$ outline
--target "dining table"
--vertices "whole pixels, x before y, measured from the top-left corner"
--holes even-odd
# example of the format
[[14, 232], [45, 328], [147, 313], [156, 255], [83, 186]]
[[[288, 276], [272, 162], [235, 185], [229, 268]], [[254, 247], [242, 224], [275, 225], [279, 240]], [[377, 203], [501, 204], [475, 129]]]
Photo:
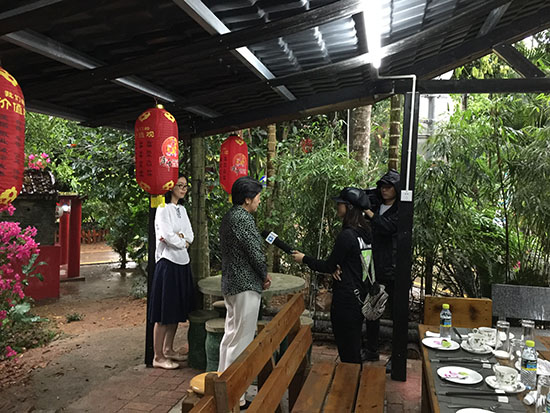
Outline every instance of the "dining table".
[[[418, 326], [422, 360], [422, 413], [443, 413], [456, 412], [462, 409], [472, 408], [483, 409], [477, 411], [518, 412], [535, 413], [535, 405], [530, 406], [523, 403], [523, 399], [530, 390], [518, 391], [524, 386], [518, 385], [517, 392], [506, 393], [502, 390], [495, 390], [486, 383], [494, 383], [494, 373], [492, 368], [495, 363], [514, 367], [518, 360], [496, 359], [492, 352], [488, 354], [474, 354], [465, 350], [461, 344], [462, 339], [466, 340], [471, 329], [454, 327], [451, 340], [459, 345], [455, 350], [456, 344], [446, 349], [436, 346], [430, 346], [423, 344], [423, 339], [430, 336], [436, 336], [439, 332], [439, 326], [421, 324]], [[550, 336], [535, 335], [535, 341], [538, 357], [550, 361]], [[452, 366], [473, 370], [472, 376], [477, 379], [470, 382], [461, 380], [454, 375], [456, 369]], [[521, 333], [521, 329], [512, 330], [518, 338]], [[432, 344], [429, 338], [425, 343]], [[480, 375], [483, 379], [477, 383]]]

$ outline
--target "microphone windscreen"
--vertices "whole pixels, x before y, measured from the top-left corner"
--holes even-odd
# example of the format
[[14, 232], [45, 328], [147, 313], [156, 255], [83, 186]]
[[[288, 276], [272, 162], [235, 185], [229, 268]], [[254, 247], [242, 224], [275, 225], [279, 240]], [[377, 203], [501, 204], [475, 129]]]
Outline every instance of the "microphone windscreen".
[[262, 236], [268, 243], [273, 244], [285, 252], [289, 254], [291, 254], [294, 249], [294, 248], [290, 246], [281, 240], [280, 239], [275, 233], [267, 231], [268, 230], [264, 230], [260, 232]]

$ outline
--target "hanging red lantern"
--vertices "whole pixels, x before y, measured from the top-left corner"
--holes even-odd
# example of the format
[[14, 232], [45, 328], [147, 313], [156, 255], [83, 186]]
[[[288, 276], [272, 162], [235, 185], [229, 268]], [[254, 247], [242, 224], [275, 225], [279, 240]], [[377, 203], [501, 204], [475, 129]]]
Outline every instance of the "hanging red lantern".
[[160, 105], [156, 107], [148, 109], [139, 116], [135, 124], [135, 154], [136, 180], [139, 186], [151, 195], [151, 207], [164, 206], [164, 193], [173, 188], [178, 178], [179, 163], [178, 136], [178, 127], [175, 118]]
[[222, 143], [220, 151], [220, 184], [225, 191], [230, 195], [233, 183], [240, 177], [248, 175], [248, 153], [247, 144], [238, 135], [231, 135]]
[[18, 195], [22, 187], [24, 167], [25, 111], [25, 104], [23, 94], [17, 81], [6, 71], [0, 67], [0, 206], [4, 206], [10, 204]]
[[311, 152], [313, 147], [313, 143], [312, 139], [308, 138], [304, 138], [306, 139], [302, 139], [301, 144], [302, 151], [305, 153], [307, 153]]

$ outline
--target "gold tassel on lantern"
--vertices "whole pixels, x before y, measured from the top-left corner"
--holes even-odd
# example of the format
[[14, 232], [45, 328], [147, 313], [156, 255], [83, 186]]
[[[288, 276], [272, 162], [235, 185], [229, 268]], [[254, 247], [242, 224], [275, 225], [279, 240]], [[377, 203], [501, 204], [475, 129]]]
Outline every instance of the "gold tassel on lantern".
[[151, 208], [154, 208], [161, 207], [161, 208], [165, 207], [165, 196], [163, 195], [157, 195], [155, 196], [151, 196]]

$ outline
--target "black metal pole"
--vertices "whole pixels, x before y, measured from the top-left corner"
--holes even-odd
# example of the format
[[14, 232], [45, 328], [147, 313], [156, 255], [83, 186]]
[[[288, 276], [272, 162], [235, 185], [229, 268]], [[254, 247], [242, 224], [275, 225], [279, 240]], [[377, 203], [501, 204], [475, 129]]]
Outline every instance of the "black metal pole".
[[145, 365], [148, 367], [152, 367], [152, 363], [154, 355], [153, 340], [153, 329], [154, 325], [149, 320], [147, 316], [149, 313], [150, 297], [151, 289], [155, 267], [155, 254], [156, 250], [155, 231], [155, 224], [154, 226], [156, 209], [150, 207], [149, 211], [148, 226], [148, 254], [147, 277], [147, 303], [146, 326], [145, 355]]
[[[392, 364], [391, 379], [401, 381], [406, 381], [407, 347], [408, 337], [409, 294], [411, 282], [413, 210], [413, 199], [415, 179], [417, 150], [419, 94], [415, 93], [414, 102], [414, 114], [411, 114], [411, 105], [412, 93], [406, 93], [404, 103], [404, 112], [400, 179], [401, 191], [399, 203], [399, 213], [397, 247], [397, 262], [393, 306], [394, 304], [393, 314], [394, 318], [393, 329]], [[412, 131], [412, 139], [410, 139], [411, 115], [413, 116]], [[407, 189], [407, 172], [408, 176], [409, 187]]]

